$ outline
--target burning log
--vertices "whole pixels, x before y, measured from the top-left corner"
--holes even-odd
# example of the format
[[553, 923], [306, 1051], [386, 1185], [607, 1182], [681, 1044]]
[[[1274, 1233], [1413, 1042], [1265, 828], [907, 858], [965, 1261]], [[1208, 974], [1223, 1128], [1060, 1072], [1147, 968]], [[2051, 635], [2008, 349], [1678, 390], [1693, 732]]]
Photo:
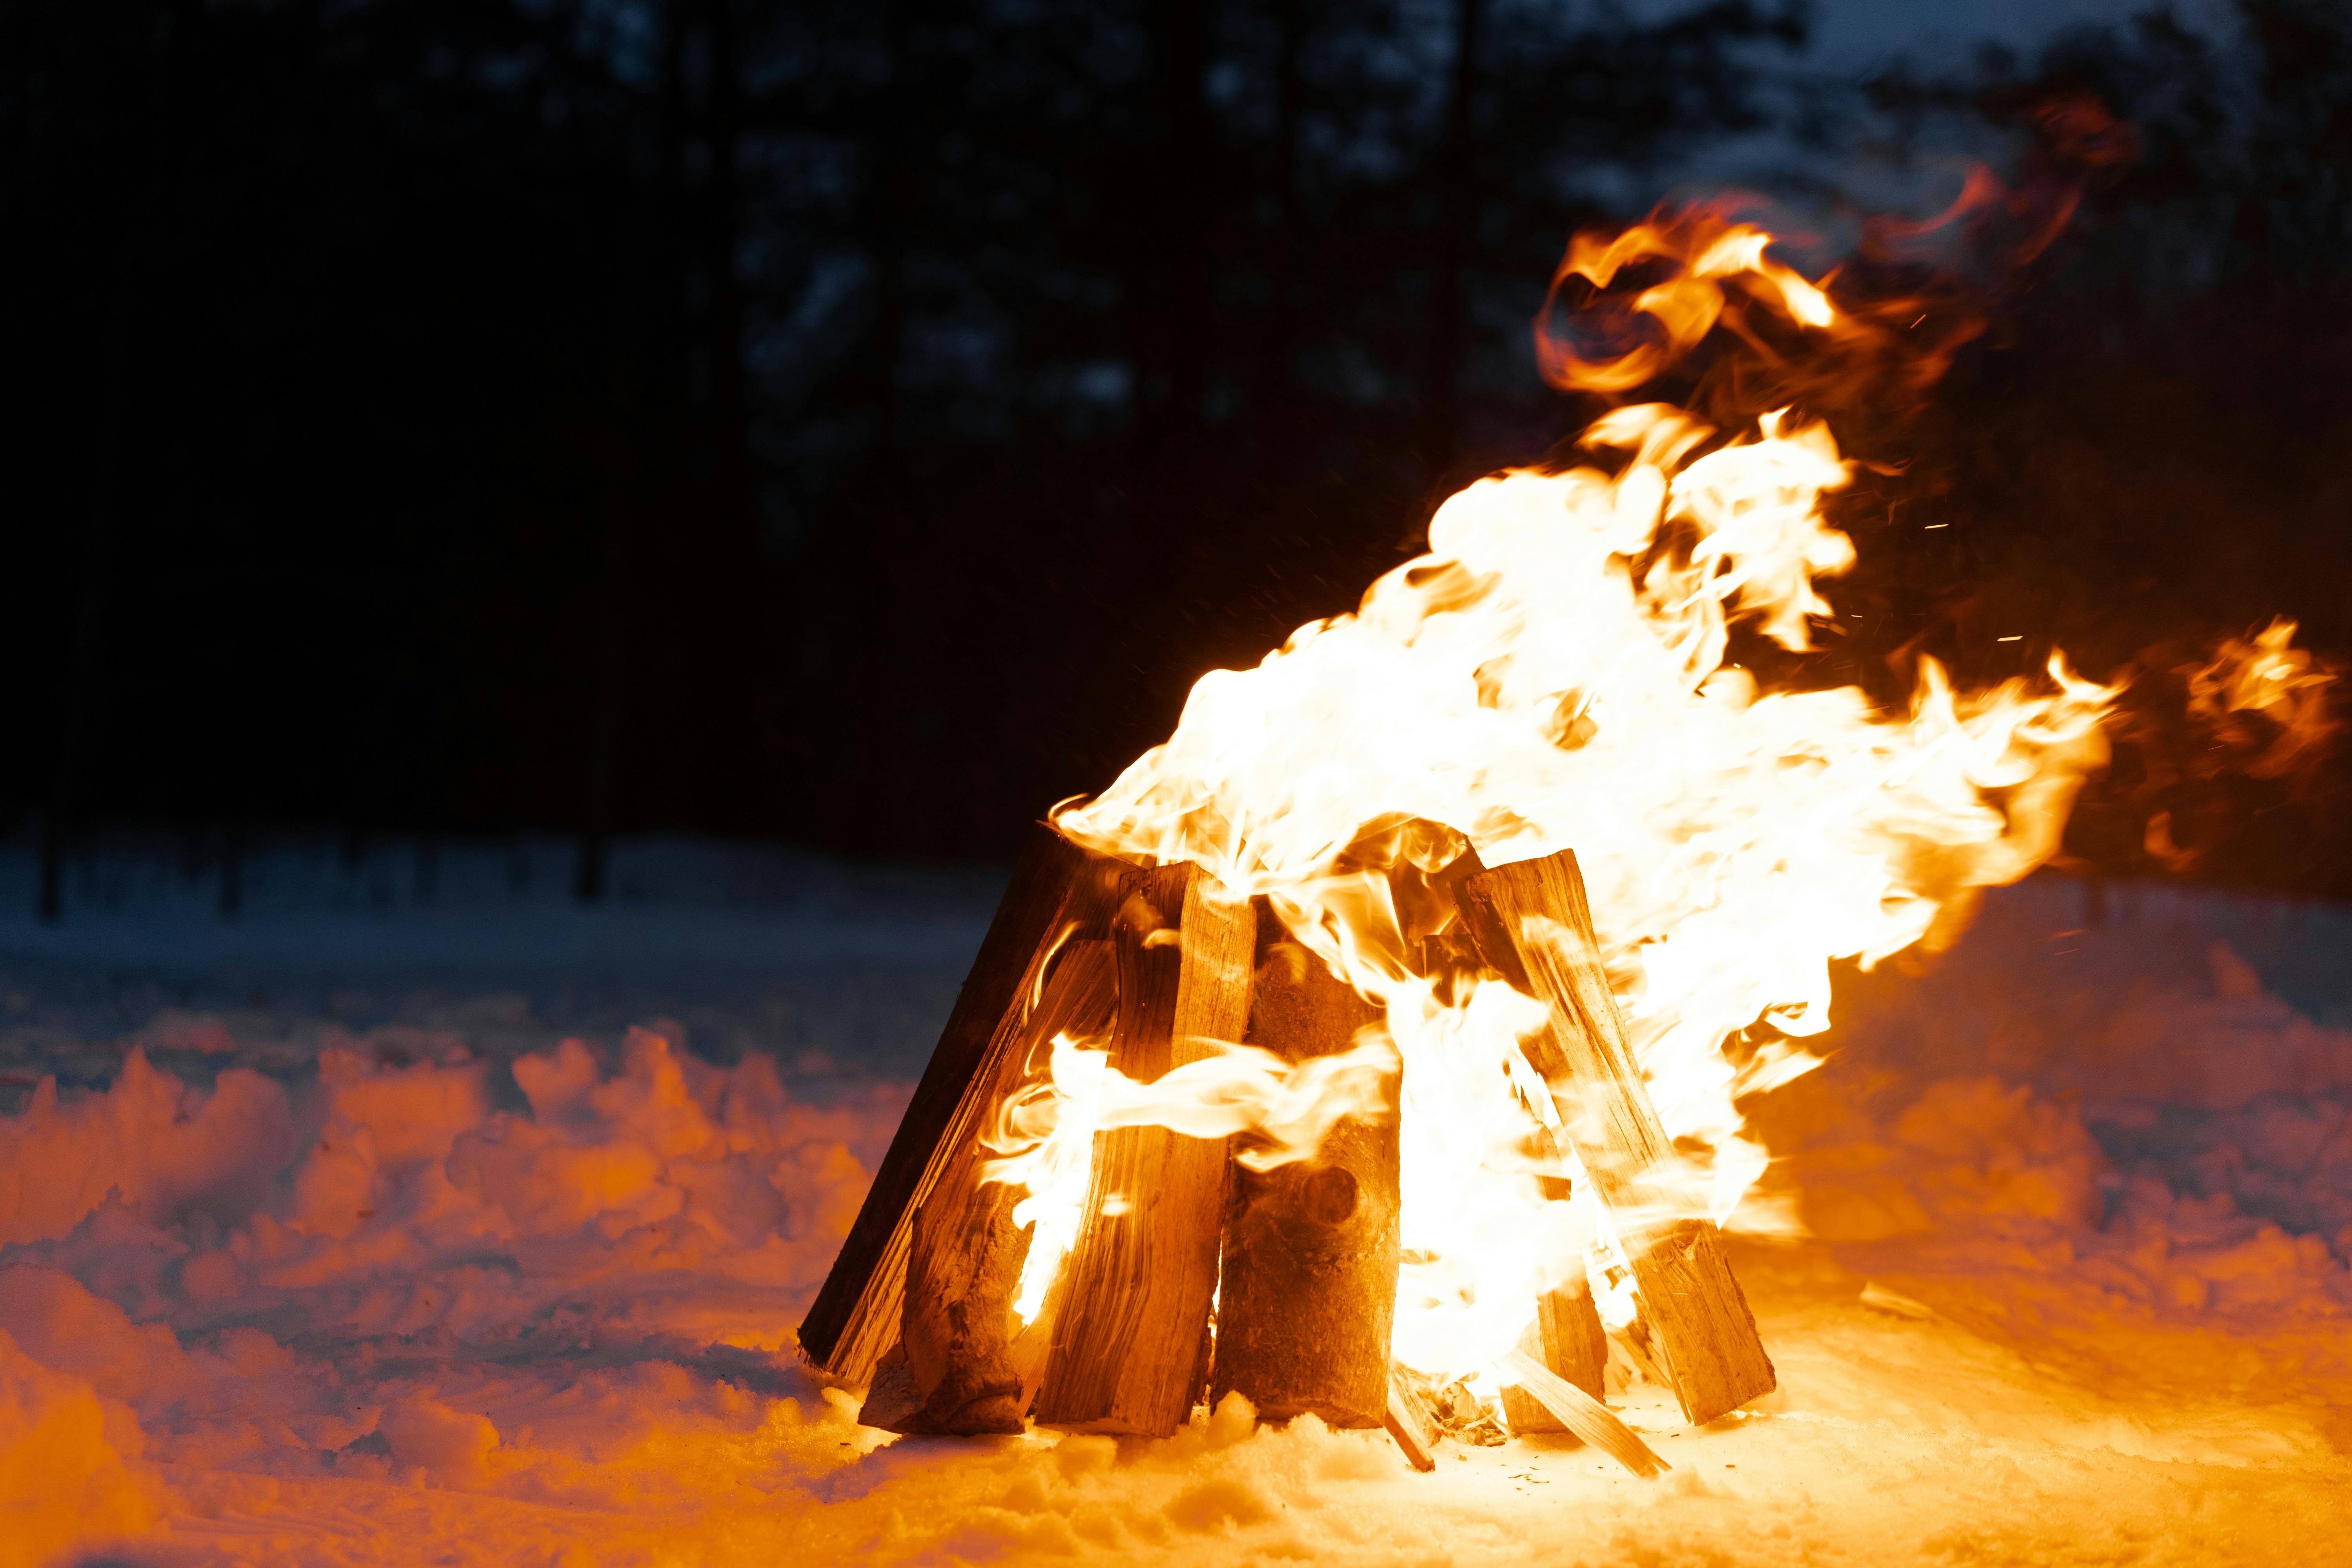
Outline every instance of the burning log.
[[[1031, 1242], [1031, 1228], [1013, 1224], [1020, 1191], [982, 1178], [989, 1148], [976, 1138], [955, 1148], [933, 1189], [918, 1208], [913, 1225], [898, 1347], [880, 1363], [860, 1419], [861, 1425], [913, 1435], [1017, 1434], [1024, 1428], [1024, 1370], [1010, 1337], [1011, 1311]], [[1115, 963], [1109, 941], [1067, 940], [1055, 955], [1036, 1006], [1017, 1021], [1012, 1047], [997, 1052], [984, 1103], [999, 1105], [1011, 1096], [1057, 1034], [1084, 1037], [1107, 1031], [1116, 1012]], [[1093, 926], [1082, 892], [1065, 903], [1064, 931]]]
[[[1188, 1137], [1159, 1126], [1134, 1126], [1098, 1133], [1085, 1218], [1069, 1258], [1035, 1415], [1038, 1423], [1097, 1432], [1167, 1436], [1185, 1422], [1203, 1383], [1201, 1350], [1215, 1287], [1229, 1154], [1224, 1141]], [[1110, 1067], [1143, 1082], [1208, 1054], [1210, 1041], [1237, 1039], [1247, 1020], [1255, 923], [1254, 910], [1188, 863], [1137, 874], [1113, 931], [1120, 994]]]
[[[1601, 1321], [1587, 1280], [1580, 1268], [1575, 1278], [1538, 1299], [1538, 1315], [1517, 1349], [1555, 1375], [1599, 1401], [1603, 1398], [1609, 1335]], [[1484, 958], [1478, 942], [1465, 929], [1425, 935], [1419, 943], [1422, 971], [1451, 984], [1464, 973], [1503, 979], [1531, 994], [1532, 987], [1514, 951], [1501, 951], [1493, 963]], [[1507, 1384], [1503, 1390], [1503, 1407], [1513, 1433], [1552, 1433], [1570, 1429], [1548, 1405], [1519, 1385]], [[1543, 1128], [1530, 1141], [1530, 1151], [1545, 1172], [1537, 1178], [1548, 1198], [1561, 1202], [1572, 1195], [1557, 1135]], [[1465, 851], [1437, 880], [1446, 893], [1441, 918], [1451, 920], [1462, 908], [1462, 882], [1486, 870], [1474, 851]]]
[[1087, 852], [1042, 825], [1034, 831], [904, 1117], [831, 1271], [798, 1332], [803, 1355], [832, 1382], [853, 1386], [866, 1384], [898, 1332], [915, 1214], [950, 1166], [969, 1150], [994, 1101], [999, 1067], [1066, 920], [1066, 904], [1128, 869], [1113, 860]]
[[1696, 1425], [1714, 1419], [1777, 1386], [1744, 1296], [1722, 1255], [1714, 1226], [1701, 1219], [1683, 1219], [1662, 1231], [1633, 1220], [1643, 1208], [1643, 1175], [1674, 1154], [1634, 1061], [1593, 934], [1584, 887], [1572, 851], [1546, 858], [1469, 873], [1456, 886], [1462, 914], [1484, 959], [1551, 1009], [1551, 1026], [1531, 1047], [1535, 1065], [1554, 1091], [1570, 1138], [1606, 1208], [1623, 1216], [1618, 1233], [1685, 1418]]
[[[1394, 1114], [1377, 1121], [1351, 1118], [1334, 1125], [1312, 1160], [1257, 1173], [1239, 1168], [1224, 1228], [1212, 1404], [1238, 1390], [1267, 1419], [1286, 1419], [1311, 1410], [1333, 1426], [1369, 1427], [1384, 1425], [1390, 1400], [1390, 1346], [1399, 1265], [1400, 1146]], [[1249, 1041], [1294, 1063], [1346, 1051], [1359, 1030], [1380, 1021], [1380, 1011], [1296, 943], [1273, 942], [1257, 971], [1250, 1011]], [[1280, 929], [1262, 912], [1261, 928]]]

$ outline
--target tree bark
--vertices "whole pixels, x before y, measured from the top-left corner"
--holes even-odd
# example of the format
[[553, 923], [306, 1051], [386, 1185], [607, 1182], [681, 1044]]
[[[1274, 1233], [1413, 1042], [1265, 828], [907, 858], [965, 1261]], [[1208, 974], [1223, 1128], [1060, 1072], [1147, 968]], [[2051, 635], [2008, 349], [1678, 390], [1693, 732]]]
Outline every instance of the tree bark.
[[[1377, 1123], [1351, 1119], [1334, 1127], [1312, 1159], [1257, 1174], [1237, 1167], [1223, 1240], [1212, 1405], [1237, 1390], [1267, 1419], [1286, 1419], [1311, 1411], [1333, 1426], [1369, 1427], [1383, 1425], [1388, 1399], [1389, 1351], [1399, 1265], [1400, 1146], [1394, 1110]], [[1257, 969], [1251, 1004], [1249, 1041], [1294, 1062], [1346, 1051], [1359, 1030], [1380, 1023], [1381, 1012], [1297, 944], [1275, 942]]]
[[[1147, 1125], [1097, 1133], [1086, 1219], [1066, 1268], [1067, 1282], [1035, 1411], [1038, 1423], [1087, 1431], [1163, 1436], [1181, 1426], [1202, 1388], [1200, 1349], [1214, 1291], [1228, 1162], [1227, 1144]], [[1110, 1065], [1145, 1083], [1239, 1037], [1247, 1022], [1255, 928], [1254, 910], [1189, 864], [1141, 873], [1115, 926], [1120, 1002]]]
[[1696, 1216], [1657, 1226], [1639, 1219], [1648, 1209], [1647, 1173], [1673, 1158], [1673, 1150], [1647, 1093], [1598, 951], [1581, 879], [1572, 851], [1482, 871], [1458, 883], [1463, 916], [1484, 957], [1507, 975], [1514, 967], [1528, 980], [1528, 993], [1550, 1005], [1551, 1026], [1530, 1047], [1534, 1064], [1550, 1086], [1566, 1133], [1612, 1217], [1685, 1417], [1696, 1426], [1717, 1417], [1776, 1387], [1776, 1378], [1741, 1289], [1723, 1257], [1715, 1226]]

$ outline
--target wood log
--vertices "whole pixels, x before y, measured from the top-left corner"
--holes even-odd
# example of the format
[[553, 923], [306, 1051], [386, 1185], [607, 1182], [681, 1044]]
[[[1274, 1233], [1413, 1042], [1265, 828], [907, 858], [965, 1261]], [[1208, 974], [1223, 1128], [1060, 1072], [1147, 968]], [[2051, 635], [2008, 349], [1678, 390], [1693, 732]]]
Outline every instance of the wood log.
[[852, 1386], [866, 1384], [899, 1329], [906, 1268], [915, 1212], [940, 1177], [953, 1152], [967, 1143], [992, 1103], [993, 1053], [1003, 1047], [1005, 1021], [1034, 991], [1064, 920], [1064, 906], [1082, 882], [1116, 877], [1128, 868], [1078, 847], [1041, 823], [1031, 836], [919, 1085], [829, 1275], [798, 1331], [803, 1356], [828, 1382]]
[[[943, 1171], [916, 1212], [907, 1270], [898, 1352], [878, 1373], [860, 1424], [909, 1435], [1016, 1434], [1024, 1430], [1023, 1372], [1012, 1350], [1012, 1313], [1034, 1227], [1015, 1227], [1013, 1212], [1026, 1190], [982, 1179], [995, 1151], [986, 1146], [987, 1122], [949, 1152]], [[1052, 1041], [1059, 1032], [1080, 1037], [1108, 1033], [1116, 1014], [1115, 959], [1108, 940], [1073, 939], [1059, 947], [1034, 1010], [1015, 1010], [1004, 1023], [1012, 1037], [1007, 1047], [995, 1051], [987, 1100], [991, 1116], [1030, 1077], [1043, 1070]], [[1065, 902], [1065, 927], [1091, 923], [1080, 898]]]
[[[1086, 1216], [1065, 1268], [1067, 1282], [1034, 1411], [1038, 1423], [1087, 1431], [1165, 1436], [1184, 1424], [1200, 1392], [1200, 1349], [1214, 1291], [1229, 1156], [1226, 1144], [1147, 1125], [1097, 1133]], [[1115, 929], [1120, 1000], [1110, 1065], [1139, 1081], [1154, 1081], [1171, 1068], [1209, 1054], [1211, 1040], [1237, 1041], [1247, 1021], [1255, 920], [1252, 907], [1188, 864], [1137, 873]]]
[[[1238, 1390], [1265, 1420], [1282, 1420], [1312, 1411], [1332, 1426], [1373, 1427], [1386, 1420], [1391, 1339], [1399, 1263], [1400, 1142], [1394, 1108], [1379, 1122], [1350, 1118], [1335, 1125], [1311, 1160], [1257, 1173], [1236, 1165], [1223, 1245], [1211, 1405]], [[1297, 943], [1263, 940], [1281, 927], [1259, 910], [1262, 953], [1251, 1000], [1249, 1041], [1294, 1063], [1348, 1050], [1359, 1030], [1380, 1022], [1381, 1011]]]
[[[1609, 1342], [1586, 1279], [1580, 1274], [1538, 1298], [1537, 1318], [1521, 1340], [1518, 1350], [1597, 1402], [1605, 1399], [1604, 1373]], [[1506, 1385], [1503, 1394], [1504, 1411], [1514, 1434], [1563, 1431], [1569, 1429], [1549, 1407], [1519, 1385]]]
[[1414, 1469], [1426, 1472], [1435, 1469], [1433, 1451], [1443, 1433], [1426, 1401], [1402, 1367], [1392, 1365], [1390, 1372], [1383, 1425]]
[[1646, 1173], [1673, 1157], [1671, 1146], [1646, 1091], [1599, 952], [1581, 879], [1572, 851], [1543, 858], [1486, 869], [1460, 879], [1457, 895], [1465, 921], [1486, 960], [1509, 976], [1514, 966], [1527, 978], [1528, 994], [1549, 1004], [1551, 1025], [1530, 1047], [1535, 1066], [1551, 1088], [1566, 1132], [1604, 1206], [1618, 1219], [1618, 1233], [1685, 1417], [1696, 1426], [1721, 1415], [1776, 1387], [1775, 1373], [1756, 1331], [1753, 1315], [1723, 1255], [1714, 1226], [1692, 1217], [1663, 1226], [1643, 1226]]

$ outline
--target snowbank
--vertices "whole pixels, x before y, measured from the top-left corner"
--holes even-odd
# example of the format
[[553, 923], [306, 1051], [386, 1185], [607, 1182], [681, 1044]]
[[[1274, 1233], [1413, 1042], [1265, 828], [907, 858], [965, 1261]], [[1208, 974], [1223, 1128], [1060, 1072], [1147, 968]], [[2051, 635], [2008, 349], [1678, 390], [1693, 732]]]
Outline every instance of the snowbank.
[[[360, 942], [314, 894], [253, 913], [254, 945], [149, 900], [53, 935], [0, 925], [0, 997], [20, 1021], [0, 1046], [20, 1079], [0, 1143], [0, 1568], [89, 1558], [163, 1563], [971, 1562], [1108, 1557], [1411, 1563], [2221, 1562], [2327, 1560], [2352, 1522], [2352, 1035], [2336, 1027], [2346, 917], [2217, 898], [2119, 893], [2093, 925], [2075, 885], [2041, 881], [1997, 898], [1969, 941], [1927, 973], [1844, 976], [1830, 1066], [1751, 1107], [1815, 1240], [1736, 1251], [1784, 1387], [1747, 1413], [1688, 1432], [1661, 1390], [1630, 1389], [1624, 1411], [1675, 1469], [1644, 1484], [1559, 1438], [1444, 1451], [1439, 1475], [1414, 1477], [1378, 1434], [1259, 1430], [1229, 1409], [1159, 1445], [1099, 1439], [890, 1440], [796, 1369], [791, 1340], [905, 1101], [909, 1036], [935, 1028], [986, 911], [986, 889], [914, 881], [819, 908], [787, 896], [733, 908], [707, 892], [587, 915], [546, 905], [352, 910], [384, 940]], [[774, 997], [892, 983], [905, 1022], [823, 1035], [815, 1000], [776, 1038]], [[735, 956], [674, 964], [631, 946], [667, 910], [679, 923], [734, 921]], [[562, 1010], [618, 973], [652, 1007], [627, 1030]], [[205, 967], [220, 962], [265, 987], [259, 1005], [219, 1006]], [[347, 989], [368, 990], [368, 1008], [308, 1009]], [[94, 1002], [91, 975], [111, 966], [115, 1003]]]

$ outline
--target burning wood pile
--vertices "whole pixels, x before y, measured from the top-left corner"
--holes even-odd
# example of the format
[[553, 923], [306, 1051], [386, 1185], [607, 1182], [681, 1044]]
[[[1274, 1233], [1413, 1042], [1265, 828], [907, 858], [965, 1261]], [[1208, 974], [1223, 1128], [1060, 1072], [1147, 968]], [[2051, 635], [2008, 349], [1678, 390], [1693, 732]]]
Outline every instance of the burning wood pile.
[[[1826, 427], [1777, 409], [1727, 433], [1666, 404], [1618, 406], [1586, 431], [1582, 466], [1483, 479], [1439, 509], [1427, 554], [1376, 582], [1357, 614], [1305, 627], [1255, 668], [1203, 677], [1174, 732], [1096, 799], [1061, 807], [1026, 851], [895, 1142], [800, 1337], [809, 1361], [837, 1384], [867, 1387], [863, 1422], [904, 1434], [1173, 1433], [1201, 1403], [1242, 1394], [1262, 1417], [1386, 1429], [1423, 1469], [1440, 1435], [1568, 1430], [1647, 1475], [1661, 1462], [1604, 1404], [1612, 1348], [1704, 1425], [1772, 1390], [1776, 1376], [1719, 1239], [1726, 1223], [1785, 1231], [1793, 1221], [1750, 1194], [1766, 1163], [1736, 1103], [1816, 1065], [1800, 1042], [1826, 1027], [1831, 961], [1874, 962], [1950, 926], [1981, 888], [2014, 880], [2050, 857], [2115, 692], [2065, 670], [1964, 693], [1924, 657], [1910, 710], [1890, 713], [1854, 689], [1763, 690], [1732, 657], [1734, 623], [1796, 655], [1831, 611], [1814, 584], [1852, 565], [1854, 550], [1821, 506], [1850, 476]], [[1636, 388], [1723, 321], [1868, 356], [1891, 353], [1889, 332], [1766, 256], [1771, 237], [1702, 212], [1572, 248], [1564, 269], [1663, 338], [1595, 363], [1547, 338], [1547, 374], [1604, 392]], [[1626, 267], [1646, 268], [1630, 306], [1605, 292]]]
[[[1057, 1035], [1109, 1033], [1109, 1067], [1146, 1081], [1202, 1057], [1205, 1044], [1239, 1037], [1295, 1065], [1339, 1056], [1379, 1025], [1376, 1010], [1283, 933], [1267, 913], [1188, 864], [1136, 868], [1088, 852], [1042, 828], [1022, 861], [897, 1138], [800, 1338], [812, 1363], [843, 1384], [871, 1383], [862, 1423], [903, 1434], [1015, 1433], [1027, 1418], [1072, 1430], [1168, 1436], [1202, 1404], [1239, 1392], [1265, 1420], [1314, 1413], [1334, 1427], [1384, 1426], [1423, 1470], [1444, 1430], [1485, 1419], [1475, 1401], [1459, 1415], [1389, 1352], [1400, 1261], [1400, 1160], [1393, 1113], [1337, 1122], [1308, 1159], [1253, 1172], [1244, 1144], [1144, 1124], [1101, 1133], [1081, 1230], [1041, 1313], [1016, 1332], [1013, 1306], [1032, 1237], [1013, 1215], [1018, 1194], [985, 1178], [990, 1152], [982, 1138]], [[1574, 1151], [1604, 1204], [1632, 1194], [1667, 1148], [1605, 977], [1573, 853], [1487, 870], [1467, 851], [1438, 880], [1456, 900], [1453, 920], [1423, 939], [1433, 968], [1477, 972], [1543, 998], [1550, 1016], [1533, 1059], [1580, 1137]], [[1690, 1218], [1650, 1235], [1626, 1226], [1631, 1270], [1648, 1310], [1623, 1334], [1630, 1350], [1669, 1384], [1691, 1424], [1711, 1420], [1772, 1389], [1775, 1375], [1711, 1224]], [[1602, 1404], [1606, 1338], [1588, 1283], [1579, 1276], [1543, 1295], [1502, 1397], [1510, 1431], [1572, 1431], [1648, 1475], [1661, 1463]], [[1553, 1134], [1534, 1151], [1556, 1197], [1573, 1183]], [[1570, 933], [1566, 943], [1515, 937], [1531, 918]]]

